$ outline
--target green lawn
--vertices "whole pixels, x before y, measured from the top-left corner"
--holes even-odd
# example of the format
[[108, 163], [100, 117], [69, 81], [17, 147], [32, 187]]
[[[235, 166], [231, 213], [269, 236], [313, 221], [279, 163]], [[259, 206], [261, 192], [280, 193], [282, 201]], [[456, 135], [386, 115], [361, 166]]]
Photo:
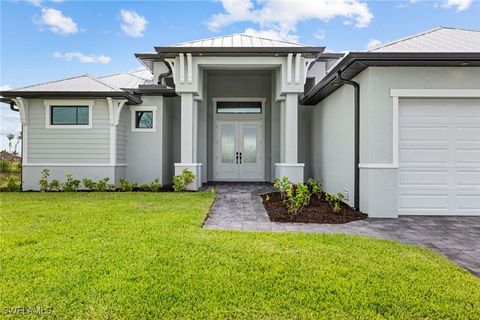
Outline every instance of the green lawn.
[[1, 198], [1, 232], [0, 249], [1, 275], [0, 312], [16, 307], [53, 307], [52, 312], [44, 317], [92, 319], [196, 318], [237, 319], [383, 319], [480, 319], [480, 281], [448, 260], [429, 250], [392, 242], [355, 236], [290, 233], [264, 233], [204, 230], [201, 226], [213, 199], [211, 193], [61, 193], [57, 194], [27, 193], [2, 193]]

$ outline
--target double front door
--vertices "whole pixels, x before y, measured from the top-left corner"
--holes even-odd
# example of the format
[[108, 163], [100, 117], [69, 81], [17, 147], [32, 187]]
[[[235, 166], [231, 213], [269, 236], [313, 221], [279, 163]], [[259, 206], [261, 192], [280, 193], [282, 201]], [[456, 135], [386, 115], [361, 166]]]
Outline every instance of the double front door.
[[264, 176], [263, 141], [263, 129], [260, 121], [217, 121], [215, 151], [214, 155], [215, 159], [214, 177], [218, 181], [224, 180], [251, 181], [257, 180], [263, 182]]

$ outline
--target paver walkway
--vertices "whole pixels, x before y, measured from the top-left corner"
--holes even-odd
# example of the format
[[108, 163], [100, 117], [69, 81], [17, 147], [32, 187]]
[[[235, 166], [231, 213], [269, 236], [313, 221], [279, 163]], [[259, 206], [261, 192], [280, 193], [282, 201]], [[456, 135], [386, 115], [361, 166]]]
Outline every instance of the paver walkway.
[[273, 191], [273, 187], [269, 184], [263, 183], [219, 183], [208, 185], [204, 188], [208, 189], [214, 187], [218, 194], [216, 200], [204, 227], [212, 229], [222, 229], [260, 231], [282, 231], [324, 233], [337, 233], [356, 234], [394, 240], [407, 243], [426, 246], [439, 252], [480, 277], [480, 217], [433, 217], [411, 216], [394, 219], [379, 219], [371, 218], [339, 225], [271, 222], [263, 206], [259, 195]]

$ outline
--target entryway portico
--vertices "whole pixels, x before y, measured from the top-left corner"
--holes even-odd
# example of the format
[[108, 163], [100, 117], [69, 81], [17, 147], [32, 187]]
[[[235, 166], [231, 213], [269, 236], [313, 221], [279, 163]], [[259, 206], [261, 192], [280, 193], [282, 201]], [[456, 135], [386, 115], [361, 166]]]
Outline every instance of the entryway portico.
[[[215, 39], [214, 43], [195, 42], [169, 47], [155, 47], [157, 53], [172, 71], [176, 92], [181, 98], [180, 162], [175, 163], [175, 175], [186, 169], [192, 170], [196, 178], [189, 189], [196, 190], [207, 180], [224, 181], [273, 181], [274, 177], [287, 177], [294, 182], [304, 182], [304, 164], [298, 162], [298, 102], [299, 94], [303, 93], [308, 68], [315, 58], [324, 48], [302, 46], [285, 42], [269, 40], [267, 44], [244, 39], [250, 37], [243, 35], [226, 36], [222, 41]], [[236, 83], [236, 74], [240, 72], [244, 75], [261, 73], [269, 75], [270, 87], [268, 93], [262, 96], [250, 94], [247, 90], [241, 91], [243, 86]], [[208, 80], [209, 74], [219, 72], [231, 73], [231, 86], [240, 86], [235, 89], [238, 97], [225, 95], [220, 92], [214, 98], [209, 95]], [[204, 149], [214, 150], [210, 156]], [[213, 133], [209, 134], [210, 127], [214, 128]], [[254, 102], [261, 103], [257, 107]]]

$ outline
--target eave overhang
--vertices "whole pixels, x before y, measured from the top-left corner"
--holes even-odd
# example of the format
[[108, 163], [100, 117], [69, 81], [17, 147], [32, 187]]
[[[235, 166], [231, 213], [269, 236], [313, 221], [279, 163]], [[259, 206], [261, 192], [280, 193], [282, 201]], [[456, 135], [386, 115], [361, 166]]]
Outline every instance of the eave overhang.
[[480, 66], [480, 52], [476, 53], [398, 53], [384, 52], [380, 53], [372, 52], [350, 52], [334, 66], [321, 81], [300, 99], [300, 104], [305, 105], [315, 105], [323, 99], [338, 89], [341, 85], [337, 77], [338, 72], [342, 73], [342, 78], [348, 80], [352, 79], [365, 69], [372, 66], [392, 66], [415, 67], [471, 67]]
[[122, 99], [127, 99], [129, 104], [138, 104], [142, 103], [141, 97], [137, 95], [131, 93], [125, 92], [90, 92], [82, 91], [78, 92], [68, 91], [18, 91], [13, 90], [9, 91], [4, 91], [0, 92], [0, 94], [3, 98], [0, 100], [7, 103], [11, 102], [13, 98], [19, 97], [28, 99], [43, 98], [106, 98], [108, 97]]
[[193, 56], [285, 56], [289, 54], [301, 54], [305, 57], [315, 57], [324, 51], [325, 47], [155, 47], [155, 49], [161, 59], [175, 57], [182, 53], [189, 53]]
[[175, 89], [159, 85], [140, 85], [137, 91], [139, 94], [144, 95], [153, 95], [158, 96], [173, 97], [178, 95], [175, 91]]

